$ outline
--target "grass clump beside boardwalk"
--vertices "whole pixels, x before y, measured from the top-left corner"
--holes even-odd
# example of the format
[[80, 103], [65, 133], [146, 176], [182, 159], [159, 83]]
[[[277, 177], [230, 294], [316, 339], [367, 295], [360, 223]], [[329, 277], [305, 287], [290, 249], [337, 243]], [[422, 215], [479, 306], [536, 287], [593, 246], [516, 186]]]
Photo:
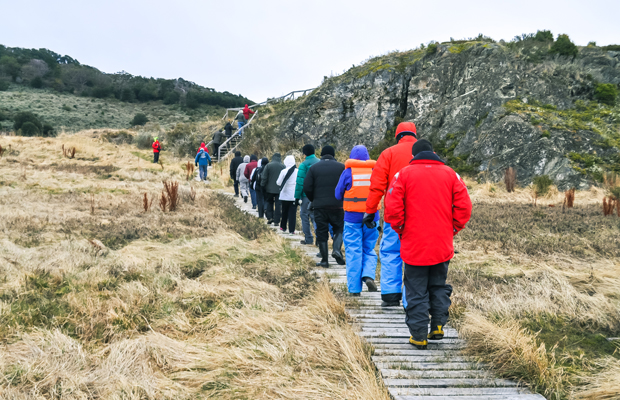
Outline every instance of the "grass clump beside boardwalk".
[[[227, 196], [207, 190], [204, 184], [186, 180], [185, 159], [176, 159], [166, 150], [161, 155], [167, 168], [162, 169], [133, 155], [134, 146], [109, 142], [91, 132], [47, 138], [2, 137], [0, 144], [8, 150], [0, 160], [0, 360], [0, 391], [5, 398], [139, 398], [148, 399], [253, 398], [313, 398], [388, 399], [370, 361], [371, 349], [363, 344], [349, 325], [343, 304], [309, 272], [310, 261], [254, 218], [238, 210]], [[163, 189], [162, 181], [178, 182], [178, 208], [163, 212], [156, 206], [144, 208], [144, 197], [157, 199]], [[75, 159], [62, 158], [61, 144], [78, 148]], [[221, 178], [216, 167], [209, 172], [215, 186]]]

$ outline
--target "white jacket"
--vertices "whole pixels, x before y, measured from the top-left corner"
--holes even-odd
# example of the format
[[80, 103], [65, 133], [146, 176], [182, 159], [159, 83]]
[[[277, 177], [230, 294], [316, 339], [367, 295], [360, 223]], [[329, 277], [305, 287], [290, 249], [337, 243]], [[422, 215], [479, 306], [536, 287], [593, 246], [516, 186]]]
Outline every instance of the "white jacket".
[[[295, 201], [295, 190], [297, 174], [297, 167], [295, 169], [285, 184], [280, 193], [279, 199], [286, 201]], [[295, 159], [293, 155], [288, 155], [284, 161], [285, 169], [282, 170], [276, 182], [279, 185], [281, 185], [284, 178], [288, 172], [290, 168], [295, 167]]]

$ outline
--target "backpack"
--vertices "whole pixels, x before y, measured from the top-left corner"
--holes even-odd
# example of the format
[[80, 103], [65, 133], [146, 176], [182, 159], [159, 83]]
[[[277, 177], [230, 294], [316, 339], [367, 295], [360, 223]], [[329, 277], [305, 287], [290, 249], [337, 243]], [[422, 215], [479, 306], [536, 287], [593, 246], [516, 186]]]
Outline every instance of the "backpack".
[[281, 186], [280, 184], [279, 191], [281, 192], [283, 189], [288, 180], [293, 173], [295, 171], [296, 167], [294, 164], [287, 172], [283, 180]]
[[252, 186], [255, 190], [256, 188], [256, 183], [259, 182], [260, 182], [261, 176], [262, 171], [264, 167], [261, 166], [256, 168], [251, 180], [251, 188]]

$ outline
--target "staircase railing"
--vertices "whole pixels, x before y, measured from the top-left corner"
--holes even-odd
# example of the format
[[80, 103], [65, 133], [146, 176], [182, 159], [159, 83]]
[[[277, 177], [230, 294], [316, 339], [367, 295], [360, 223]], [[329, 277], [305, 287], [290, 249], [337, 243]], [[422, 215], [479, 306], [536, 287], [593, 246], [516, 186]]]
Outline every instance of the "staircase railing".
[[258, 115], [258, 111], [256, 111], [248, 121], [240, 128], [229, 138], [223, 143], [219, 146], [218, 150], [217, 159], [218, 161], [221, 160], [221, 151], [223, 147], [226, 147], [227, 151], [227, 155], [233, 151], [238, 147], [239, 141], [236, 141], [234, 148], [228, 149], [228, 144], [233, 138], [237, 137], [241, 137], [243, 133], [243, 130], [252, 123], [253, 119]]

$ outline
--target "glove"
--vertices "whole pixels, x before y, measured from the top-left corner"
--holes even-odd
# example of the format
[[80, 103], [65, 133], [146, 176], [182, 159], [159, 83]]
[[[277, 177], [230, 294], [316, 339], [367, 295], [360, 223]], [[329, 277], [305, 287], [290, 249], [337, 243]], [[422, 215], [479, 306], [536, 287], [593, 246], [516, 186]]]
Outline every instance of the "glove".
[[300, 200], [299, 199], [295, 199], [295, 203], [294, 203], [297, 208], [300, 204]]
[[212, 161], [209, 161], [209, 166], [212, 166]]
[[375, 221], [374, 222], [375, 216], [375, 214], [372, 214], [364, 213], [363, 219], [362, 223], [366, 225], [366, 227], [370, 229], [374, 229], [377, 225]]
[[198, 167], [198, 165], [199, 164], [195, 163], [195, 167]]

